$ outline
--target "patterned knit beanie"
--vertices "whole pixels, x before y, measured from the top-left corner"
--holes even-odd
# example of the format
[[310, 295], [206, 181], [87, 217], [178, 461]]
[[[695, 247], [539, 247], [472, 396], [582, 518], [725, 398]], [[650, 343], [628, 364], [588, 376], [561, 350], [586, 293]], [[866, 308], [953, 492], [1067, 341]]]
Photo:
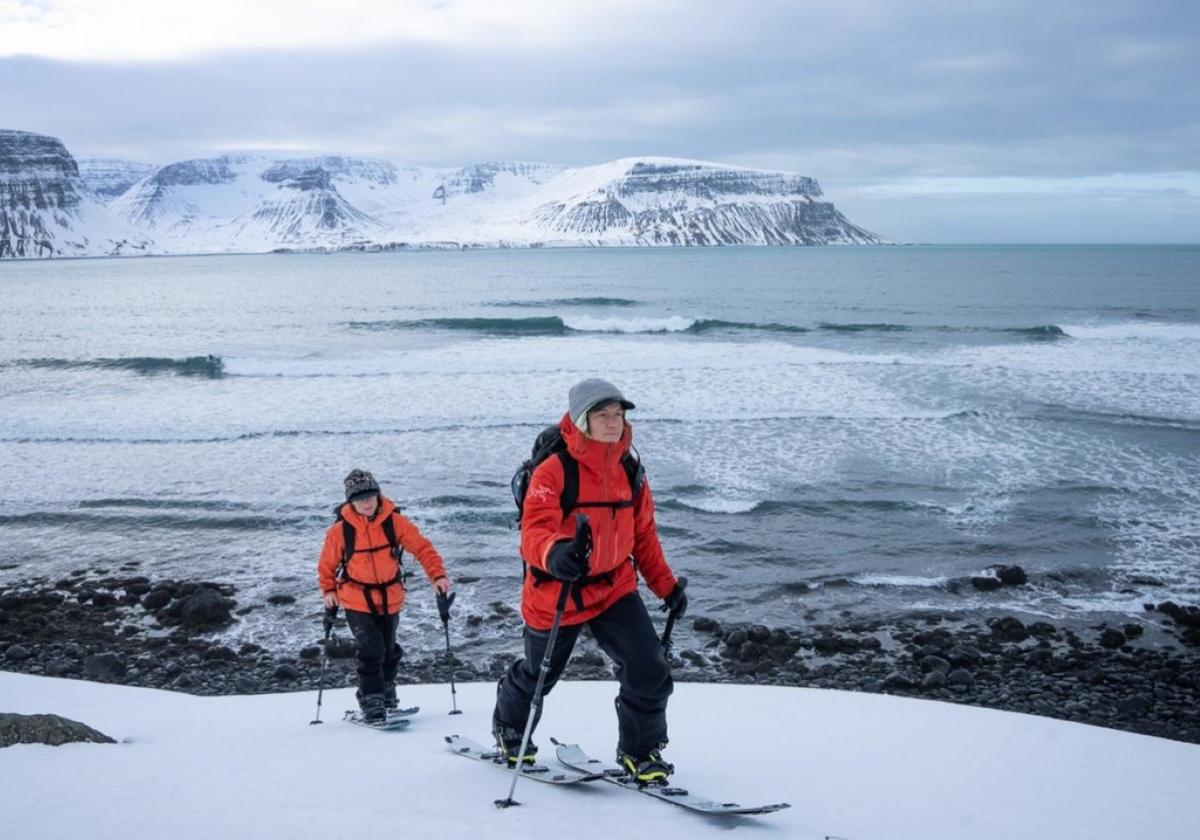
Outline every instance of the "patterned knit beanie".
[[372, 474], [364, 470], [354, 469], [345, 477], [344, 482], [346, 501], [351, 502], [371, 496], [380, 494], [380, 487]]

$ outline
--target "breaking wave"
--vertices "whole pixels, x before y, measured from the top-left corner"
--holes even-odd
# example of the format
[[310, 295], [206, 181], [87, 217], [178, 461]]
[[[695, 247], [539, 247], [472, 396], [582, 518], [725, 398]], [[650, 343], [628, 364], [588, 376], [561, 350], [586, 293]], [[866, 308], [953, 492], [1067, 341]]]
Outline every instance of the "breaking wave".
[[163, 513], [143, 515], [129, 514], [104, 515], [97, 513], [82, 513], [43, 511], [29, 514], [0, 515], [0, 526], [43, 528], [53, 526], [111, 531], [126, 533], [149, 529], [161, 529], [177, 531], [205, 531], [209, 530], [258, 531], [304, 526], [308, 524], [306, 520], [292, 517], [261, 516], [195, 517]]
[[210, 378], [221, 378], [224, 374], [224, 361], [216, 355], [186, 357], [181, 359], [157, 357], [102, 358], [81, 360], [46, 358], [19, 360], [12, 364], [16, 366], [55, 370], [102, 369], [125, 370], [148, 376], [166, 374]]
[[[364, 321], [351, 321], [346, 324], [352, 330], [380, 331], [401, 330], [441, 330], [510, 337], [517, 336], [562, 336], [576, 333], [666, 334], [671, 333], [694, 335], [727, 334], [804, 334], [816, 331], [831, 332], [846, 336], [886, 333], [909, 333], [925, 330], [946, 334], [988, 334], [1018, 336], [1033, 341], [1051, 341], [1069, 337], [1067, 332], [1054, 324], [1015, 328], [960, 327], [944, 326], [921, 327], [891, 323], [844, 323], [822, 322], [813, 327], [773, 322], [744, 322], [677, 315], [651, 318], [601, 317], [583, 315], [547, 316], [516, 318], [486, 317]], [[576, 298], [544, 302], [515, 302], [495, 305], [511, 306], [590, 305], [630, 306], [641, 305], [633, 300], [603, 298]]]

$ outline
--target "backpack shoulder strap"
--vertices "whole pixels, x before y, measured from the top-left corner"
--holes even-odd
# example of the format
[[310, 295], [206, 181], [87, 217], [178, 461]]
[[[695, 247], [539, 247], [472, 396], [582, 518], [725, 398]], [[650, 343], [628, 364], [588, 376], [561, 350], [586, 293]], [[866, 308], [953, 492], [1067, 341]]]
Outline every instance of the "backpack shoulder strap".
[[399, 561], [403, 551], [399, 544], [392, 515], [388, 515], [381, 525], [393, 555]]
[[560, 506], [565, 518], [576, 507], [579, 495], [579, 468], [578, 463], [564, 448], [555, 452], [563, 470], [563, 489], [560, 495]]
[[627, 476], [632, 493], [635, 504], [644, 487], [646, 479], [646, 472], [638, 453], [632, 448], [622, 456], [621, 463]]
[[338, 519], [342, 526], [343, 539], [344, 543], [342, 564], [344, 566], [349, 564], [355, 551], [356, 531], [349, 521], [339, 515]]

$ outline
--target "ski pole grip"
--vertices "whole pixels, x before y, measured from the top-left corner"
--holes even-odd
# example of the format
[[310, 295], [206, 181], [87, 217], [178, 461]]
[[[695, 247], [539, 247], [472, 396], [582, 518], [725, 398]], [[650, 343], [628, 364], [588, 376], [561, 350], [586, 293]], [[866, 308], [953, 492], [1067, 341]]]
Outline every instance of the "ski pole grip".
[[438, 610], [443, 625], [448, 623], [450, 616], [450, 608], [456, 596], [455, 592], [446, 593], [444, 592], [438, 592], [436, 597]]

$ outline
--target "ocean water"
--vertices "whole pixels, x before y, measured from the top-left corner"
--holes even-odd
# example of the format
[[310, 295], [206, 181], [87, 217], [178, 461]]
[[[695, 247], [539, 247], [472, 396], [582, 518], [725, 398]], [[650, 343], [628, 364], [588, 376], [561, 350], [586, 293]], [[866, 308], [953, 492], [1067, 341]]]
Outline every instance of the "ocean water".
[[[634, 402], [635, 443], [648, 469], [667, 557], [690, 581], [695, 613], [786, 626], [844, 616], [881, 617], [927, 608], [986, 614], [1013, 612], [1088, 623], [1109, 615], [1137, 617], [1146, 601], [1200, 600], [1200, 247], [999, 247], [476, 251], [349, 255], [270, 255], [0, 263], [0, 581], [137, 562], [144, 575], [233, 581], [244, 606], [289, 593], [298, 603], [253, 611], [228, 636], [286, 650], [319, 632], [314, 562], [348, 469], [366, 467], [434, 542], [461, 584], [458, 614], [490, 617], [494, 601], [517, 604], [520, 573], [508, 480], [541, 428], [561, 417], [571, 383], [595, 374], [613, 380]], [[442, 643], [432, 597], [418, 581], [401, 626], [407, 646], [436, 650]], [[963, 581], [992, 564], [1020, 564], [1032, 578], [1028, 587], [981, 594]], [[486, 619], [465, 647], [468, 655], [512, 646], [514, 630]]]

